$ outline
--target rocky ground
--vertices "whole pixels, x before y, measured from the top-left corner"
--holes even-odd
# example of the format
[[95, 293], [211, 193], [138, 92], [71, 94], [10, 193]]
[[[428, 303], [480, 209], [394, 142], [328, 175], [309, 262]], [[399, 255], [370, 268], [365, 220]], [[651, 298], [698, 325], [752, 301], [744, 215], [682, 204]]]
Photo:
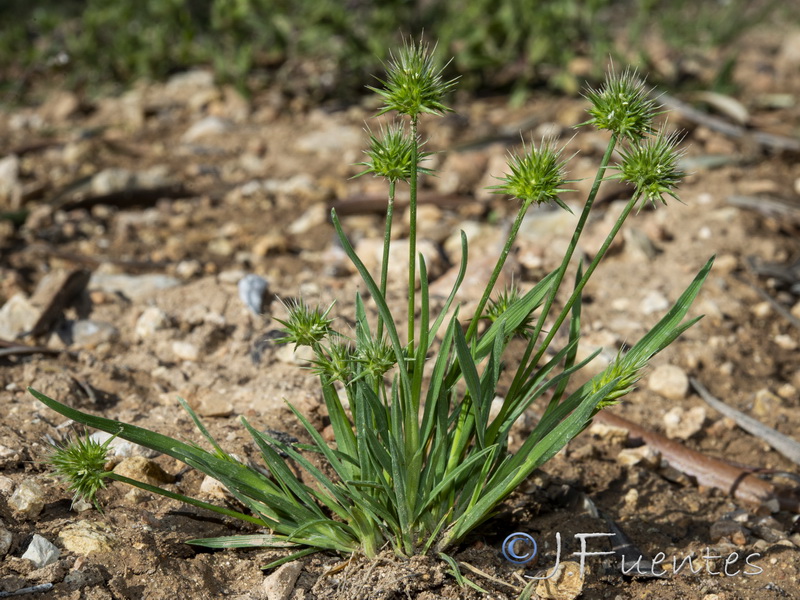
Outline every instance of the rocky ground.
[[[590, 558], [583, 581], [561, 580], [554, 589], [536, 588], [540, 597], [728, 599], [800, 597], [798, 516], [771, 503], [751, 504], [694, 481], [646, 451], [631, 452], [637, 441], [621, 430], [598, 425], [574, 441], [506, 502], [499, 515], [479, 529], [455, 554], [463, 574], [486, 591], [461, 586], [437, 557], [398, 560], [388, 553], [373, 563], [319, 553], [269, 574], [259, 568], [280, 555], [268, 550], [205, 551], [182, 543], [187, 539], [229, 534], [246, 528], [182, 505], [116, 484], [100, 494], [104, 514], [81, 504], [71, 510], [69, 496], [44, 463], [48, 441], [66, 438], [73, 427], [30, 396], [27, 386], [84, 410], [140, 425], [186, 440], [201, 440], [175, 398], [186, 398], [228, 450], [257, 458], [238, 420], [304, 437], [283, 400], [293, 403], [327, 436], [325, 407], [301, 356], [272, 342], [284, 300], [300, 297], [313, 304], [333, 302], [343, 330], [360, 280], [335, 242], [328, 209], [335, 206], [360, 254], [372, 269], [378, 264], [385, 187], [373, 178], [353, 179], [365, 140], [364, 125], [376, 105], [309, 107], [274, 90], [247, 100], [198, 71], [176, 75], [164, 84], [143, 84], [118, 97], [96, 99], [54, 90], [40, 106], [15, 108], [0, 116], [0, 339], [10, 342], [0, 348], [0, 466], [0, 595], [36, 585], [51, 598], [339, 598], [518, 598], [529, 575], [554, 564], [556, 532], [563, 538], [563, 559], [580, 548], [575, 533], [609, 532], [609, 519], [647, 556], [666, 555], [665, 565], [693, 553], [701, 571], [655, 578], [622, 576], [618, 557]], [[687, 178], [679, 202], [635, 214], [587, 290], [582, 353], [604, 346], [594, 370], [655, 323], [711, 255], [717, 254], [715, 267], [690, 314], [707, 316], [652, 363], [640, 388], [612, 411], [712, 457], [796, 475], [798, 466], [706, 405], [687, 380], [695, 377], [717, 398], [789, 436], [800, 428], [800, 262], [800, 31], [753, 36], [743, 47], [734, 80], [741, 86], [736, 98], [695, 97], [734, 130], [717, 132], [714, 121], [681, 110], [670, 117], [671, 126], [685, 128]], [[564, 200], [578, 207], [607, 141], [606, 134], [571, 127], [585, 119], [585, 102], [535, 93], [521, 108], [510, 108], [505, 98], [456, 98], [456, 114], [422, 123], [439, 177], [425, 179], [420, 209], [420, 247], [428, 257], [433, 296], [445, 294], [459, 256], [458, 231], [470, 237], [471, 265], [461, 300], [469, 306], [488, 275], [515, 208], [486, 190], [505, 169], [506, 152], [525, 138], [556, 135], [565, 146], [576, 188]], [[574, 217], [541, 207], [527, 217], [505, 276], [527, 287], [557, 265], [571, 234]], [[115, 467], [189, 495], [227, 503], [224, 491], [170, 459], [120, 444]], [[578, 249], [584, 257], [594, 255], [629, 191], [610, 182], [601, 189], [596, 212]], [[513, 565], [500, 552], [505, 537], [516, 531], [533, 534], [544, 551], [537, 567]], [[393, 305], [403, 307], [404, 268], [399, 260], [389, 288]], [[408, 224], [400, 217], [394, 232], [400, 257]], [[257, 299], [248, 304], [239, 292], [247, 276]], [[526, 416], [514, 435], [522, 439], [535, 417]], [[590, 542], [590, 550], [610, 550], [603, 540]], [[266, 281], [263, 295], [251, 282]]]

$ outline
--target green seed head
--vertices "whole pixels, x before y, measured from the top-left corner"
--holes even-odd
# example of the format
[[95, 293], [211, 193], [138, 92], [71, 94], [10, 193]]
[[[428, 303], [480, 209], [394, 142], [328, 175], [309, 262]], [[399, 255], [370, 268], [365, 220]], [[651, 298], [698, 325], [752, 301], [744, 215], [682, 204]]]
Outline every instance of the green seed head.
[[530, 151], [523, 146], [524, 153], [520, 155], [510, 154], [508, 165], [510, 172], [504, 176], [498, 178], [503, 184], [489, 187], [496, 193], [509, 195], [520, 200], [527, 205], [534, 203], [538, 204], [553, 201], [566, 210], [571, 210], [559, 199], [559, 194], [568, 190], [562, 187], [566, 183], [564, 167], [567, 161], [561, 159], [561, 150], [554, 149], [552, 141], [547, 140], [541, 143], [538, 149], [532, 143]]
[[[499, 293], [496, 299], [490, 299], [485, 313], [484, 317], [494, 323], [504, 315], [509, 308], [521, 298], [519, 288], [515, 285], [511, 285]], [[530, 312], [515, 329], [510, 333], [514, 335], [528, 339], [533, 329], [533, 316]]]
[[368, 88], [380, 95], [385, 103], [378, 114], [383, 114], [393, 111], [410, 116], [415, 121], [421, 113], [440, 114], [453, 110], [442, 104], [442, 98], [455, 87], [456, 80], [444, 81], [443, 76], [443, 69], [436, 69], [430, 49], [421, 42], [417, 45], [412, 41], [406, 41], [397, 56], [391, 54], [387, 69], [386, 80], [379, 80], [384, 89]]
[[683, 137], [677, 133], [666, 135], [662, 127], [657, 135], [634, 144], [629, 148], [621, 150], [622, 160], [617, 166], [619, 173], [615, 177], [633, 184], [636, 189], [636, 193], [642, 197], [642, 206], [647, 199], [654, 205], [659, 200], [665, 204], [664, 193], [680, 201], [676, 189], [686, 174], [678, 165], [684, 153], [676, 148]]
[[277, 343], [294, 343], [296, 348], [300, 346], [308, 346], [313, 347], [320, 342], [332, 332], [331, 325], [334, 319], [327, 319], [328, 315], [333, 307], [333, 303], [323, 312], [319, 307], [311, 308], [302, 301], [297, 301], [289, 305], [284, 305], [290, 314], [286, 320], [276, 319], [284, 328], [285, 336], [276, 340]]
[[96, 492], [106, 487], [105, 479], [108, 475], [104, 468], [107, 461], [108, 444], [115, 438], [110, 438], [102, 444], [93, 441], [88, 434], [83, 438], [78, 437], [73, 440], [68, 440], [62, 445], [53, 444], [48, 461], [54, 468], [58, 476], [68, 484], [68, 489], [74, 492], [73, 504], [81, 498], [94, 504], [97, 509], [101, 510], [96, 498]]
[[592, 392], [596, 392], [615, 379], [621, 378], [616, 385], [600, 402], [596, 408], [598, 411], [609, 406], [616, 404], [618, 400], [631, 392], [635, 389], [635, 385], [641, 377], [641, 372], [647, 365], [647, 360], [628, 354], [623, 355], [620, 349], [615, 359], [606, 369], [592, 380]]
[[376, 378], [380, 378], [396, 364], [396, 357], [392, 346], [384, 339], [370, 338], [360, 341], [357, 348], [356, 357], [356, 361], [362, 366], [364, 374]]
[[332, 381], [340, 381], [347, 384], [352, 377], [353, 351], [348, 341], [344, 338], [340, 338], [336, 337], [332, 342], [329, 348], [320, 349], [315, 360], [313, 362], [312, 370], [315, 374], [326, 377]]
[[[369, 148], [364, 151], [370, 160], [357, 164], [367, 168], [356, 177], [369, 173], [386, 178], [391, 182], [410, 180], [413, 167], [413, 151], [414, 141], [400, 122], [382, 128], [378, 137], [369, 132], [370, 141]], [[431, 154], [426, 152], [417, 154], [420, 161]], [[429, 169], [418, 167], [418, 173], [432, 173]]]
[[588, 110], [592, 118], [581, 125], [591, 124], [600, 129], [608, 129], [621, 138], [625, 138], [634, 141], [640, 140], [653, 132], [652, 122], [657, 113], [657, 105], [648, 97], [649, 93], [635, 71], [628, 69], [618, 75], [612, 70], [599, 90], [589, 89], [585, 95], [592, 105]]

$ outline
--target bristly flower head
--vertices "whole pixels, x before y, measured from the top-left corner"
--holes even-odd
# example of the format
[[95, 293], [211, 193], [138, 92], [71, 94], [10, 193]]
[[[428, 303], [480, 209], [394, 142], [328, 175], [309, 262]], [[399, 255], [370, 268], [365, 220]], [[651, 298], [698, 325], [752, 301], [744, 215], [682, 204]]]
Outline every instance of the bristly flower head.
[[567, 161], [560, 159], [562, 150], [555, 150], [551, 140], [542, 142], [538, 150], [533, 143], [529, 152], [523, 145], [524, 154], [520, 155], [511, 154], [508, 163], [510, 173], [498, 178], [503, 184], [489, 187], [496, 193], [509, 195], [522, 201], [527, 204], [553, 201], [566, 210], [571, 212], [568, 206], [559, 198], [559, 194], [569, 190], [562, 187], [567, 182], [564, 167]]
[[657, 199], [666, 204], [664, 193], [680, 201], [676, 189], [686, 174], [677, 165], [685, 152], [676, 149], [683, 136], [677, 132], [667, 135], [662, 128], [657, 135], [633, 145], [628, 149], [621, 149], [622, 161], [616, 166], [620, 172], [612, 177], [624, 180], [634, 185], [637, 193], [642, 197], [642, 206], [647, 199], [655, 205]]
[[321, 348], [316, 357], [312, 362], [312, 371], [317, 375], [326, 377], [332, 381], [339, 381], [343, 383], [348, 383], [351, 378], [353, 370], [352, 365], [354, 358], [352, 349], [349, 343], [346, 339], [335, 336], [328, 348]]
[[441, 69], [436, 68], [427, 44], [419, 43], [410, 40], [405, 42], [397, 56], [391, 54], [387, 69], [386, 80], [379, 80], [384, 89], [367, 87], [381, 96], [385, 103], [378, 114], [380, 115], [392, 111], [408, 115], [415, 121], [421, 113], [440, 114], [453, 110], [442, 104], [442, 97], [455, 86], [456, 80], [444, 81]]
[[301, 300], [285, 306], [289, 314], [287, 320], [274, 319], [284, 326], [285, 337], [275, 339], [276, 343], [294, 343], [296, 348], [300, 346], [308, 346], [313, 347], [334, 331], [330, 328], [334, 319], [327, 319], [328, 315], [333, 307], [332, 303], [324, 312], [318, 307], [312, 309]]
[[[410, 180], [413, 167], [413, 153], [414, 141], [401, 122], [382, 127], [378, 138], [369, 130], [370, 143], [369, 148], [363, 152], [371, 159], [366, 162], [356, 163], [367, 168], [355, 177], [359, 177], [368, 173], [383, 177], [392, 182]], [[418, 166], [418, 172], [428, 174], [433, 173], [428, 169]], [[418, 155], [420, 162], [432, 153], [425, 152]]]
[[619, 75], [612, 70], [599, 90], [589, 89], [585, 97], [592, 103], [588, 111], [592, 118], [581, 125], [591, 124], [600, 129], [608, 129], [621, 138], [626, 138], [635, 142], [640, 140], [653, 132], [652, 122], [658, 111], [655, 102], [648, 97], [649, 93], [635, 71], [628, 69]]
[[592, 391], [596, 392], [615, 379], [620, 378], [613, 389], [600, 401], [595, 410], [598, 411], [609, 406], [615, 405], [621, 398], [633, 391], [641, 376], [643, 369], [648, 365], [648, 357], [643, 357], [632, 353], [624, 354], [622, 348], [612, 363], [601, 373], [592, 380]]
[[87, 434], [84, 438], [78, 437], [74, 440], [68, 440], [62, 445], [53, 444], [48, 461], [54, 468], [59, 477], [69, 484], [68, 489], [74, 492], [73, 505], [79, 498], [93, 503], [97, 509], [101, 510], [96, 498], [96, 492], [106, 487], [105, 479], [108, 475], [105, 470], [106, 458], [109, 444], [114, 438], [110, 438], [102, 444], [95, 441]]
[[[498, 295], [496, 299], [490, 299], [484, 317], [493, 323], [504, 316], [509, 309], [523, 297], [518, 287], [513, 282], [510, 287], [508, 286], [501, 292]], [[527, 339], [529, 338], [533, 329], [533, 322], [534, 318], [531, 311], [510, 334], [518, 336]]]

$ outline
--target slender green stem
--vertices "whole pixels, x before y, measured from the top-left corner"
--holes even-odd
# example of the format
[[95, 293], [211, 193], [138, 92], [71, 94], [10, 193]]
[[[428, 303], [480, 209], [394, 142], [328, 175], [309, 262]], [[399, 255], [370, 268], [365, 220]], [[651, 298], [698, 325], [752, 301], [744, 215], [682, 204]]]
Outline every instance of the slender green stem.
[[[548, 315], [584, 228], [603, 179], [618, 139], [617, 135], [612, 133], [585, 205], [580, 216], [569, 245], [552, 285], [535, 328], [520, 362], [520, 367], [517, 371], [506, 398], [513, 398], [527, 377], [538, 362], [538, 358], [528, 364], [535, 345], [542, 331], [546, 319]], [[539, 358], [547, 347], [543, 344], [538, 354]]]
[[477, 307], [465, 337], [466, 341], [469, 342], [476, 331], [482, 313], [506, 260], [512, 246], [515, 240], [524, 217], [530, 205], [530, 202], [524, 202], [517, 214], [511, 230], [504, 247], [500, 255], [479, 303]]
[[409, 212], [410, 218], [409, 241], [408, 320], [408, 352], [411, 356], [414, 350], [415, 328], [415, 311], [416, 261], [417, 203], [418, 169], [419, 143], [417, 135], [418, 117], [412, 115], [411, 120], [412, 154], [412, 165], [410, 181], [410, 197]]
[[[381, 271], [380, 287], [381, 295], [386, 298], [389, 253], [391, 241], [391, 233], [395, 195], [396, 182], [392, 179], [389, 183], [389, 194], [386, 215], [386, 221], [384, 237]], [[383, 320], [379, 315], [377, 327], [377, 340], [382, 339], [383, 331]]]
[[576, 286], [572, 294], [554, 323], [526, 372], [523, 380], [527, 378], [543, 355], [558, 330], [570, 312], [572, 307], [581, 294], [583, 289], [588, 282], [594, 271], [600, 263], [621, 227], [635, 205], [639, 200], [641, 196], [635, 193], [625, 207], [612, 228], [598, 252], [593, 259], [582, 278]]
[[248, 522], [261, 526], [265, 526], [264, 520], [233, 510], [222, 507], [180, 494], [174, 493], [159, 487], [135, 480], [113, 472], [108, 474], [108, 477], [126, 484], [188, 504], [216, 512], [220, 514]]

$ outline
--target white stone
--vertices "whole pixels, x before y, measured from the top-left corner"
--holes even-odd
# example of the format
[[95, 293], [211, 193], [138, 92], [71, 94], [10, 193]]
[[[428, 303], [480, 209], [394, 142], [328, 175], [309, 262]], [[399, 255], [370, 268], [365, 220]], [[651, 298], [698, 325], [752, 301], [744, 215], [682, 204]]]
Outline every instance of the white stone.
[[648, 379], [648, 385], [649, 389], [670, 400], [681, 400], [686, 398], [689, 388], [689, 381], [687, 376], [683, 369], [674, 365], [661, 365], [653, 370]]
[[30, 543], [22, 558], [29, 560], [38, 568], [44, 567], [57, 561], [60, 555], [60, 551], [56, 546], [40, 535], [34, 534]]
[[194, 142], [209, 136], [218, 136], [228, 132], [232, 127], [231, 123], [217, 116], [209, 116], [195, 123], [185, 132], [181, 138], [183, 142], [188, 143]]
[[169, 317], [164, 311], [157, 307], [152, 306], [145, 309], [137, 320], [135, 327], [135, 335], [137, 339], [142, 340], [152, 337], [157, 331], [165, 329], [169, 327]]
[[669, 306], [669, 301], [664, 294], [656, 290], [653, 290], [647, 294], [640, 304], [640, 311], [645, 315], [666, 310]]
[[698, 406], [686, 411], [679, 407], [675, 407], [669, 411], [664, 416], [664, 421], [667, 438], [687, 440], [701, 430], [706, 418], [706, 411], [704, 407]]
[[172, 345], [172, 351], [176, 358], [180, 360], [191, 361], [197, 361], [200, 354], [199, 348], [194, 344], [184, 341], [175, 341]]
[[24, 518], [32, 519], [39, 515], [44, 507], [45, 501], [45, 493], [42, 487], [36, 482], [30, 479], [26, 479], [18, 486], [10, 498], [8, 502], [10, 508]]

